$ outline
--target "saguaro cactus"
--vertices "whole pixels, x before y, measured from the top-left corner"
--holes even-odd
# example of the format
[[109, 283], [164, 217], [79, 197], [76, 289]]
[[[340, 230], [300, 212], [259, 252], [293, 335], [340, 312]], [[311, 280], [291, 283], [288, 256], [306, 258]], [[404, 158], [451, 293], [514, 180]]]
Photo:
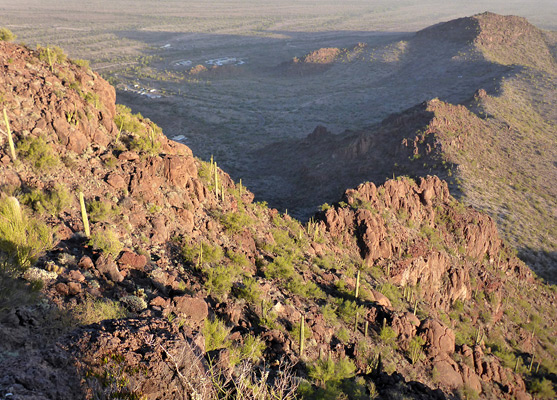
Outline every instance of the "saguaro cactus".
[[90, 236], [90, 229], [86, 210], [83, 192], [79, 192], [79, 197], [81, 209], [82, 218], [84, 227], [84, 231], [87, 238], [91, 237]]

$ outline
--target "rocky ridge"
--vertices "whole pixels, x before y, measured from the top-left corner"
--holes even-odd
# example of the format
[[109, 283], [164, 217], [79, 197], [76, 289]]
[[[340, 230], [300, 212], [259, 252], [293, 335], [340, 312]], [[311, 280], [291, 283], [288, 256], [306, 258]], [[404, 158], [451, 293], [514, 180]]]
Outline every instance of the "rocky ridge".
[[[253, 195], [214, 165], [195, 158], [187, 147], [168, 140], [152, 122], [114, 103], [114, 90], [98, 75], [67, 60], [52, 64], [40, 58], [40, 52], [0, 41], [0, 84], [5, 108], [19, 157], [13, 160], [6, 144], [0, 158], [0, 184], [3, 221], [12, 218], [6, 211], [17, 201], [24, 216], [56, 232], [50, 244], [25, 264], [18, 251], [34, 244], [26, 239], [2, 239], [2, 287], [0, 395], [15, 398], [218, 398], [220, 390], [237, 392], [249, 377], [278, 388], [284, 369], [304, 380], [288, 380], [282, 398], [292, 398], [288, 388], [298, 387], [303, 398], [365, 397], [454, 398], [480, 395], [484, 398], [530, 398], [525, 384], [555, 377], [555, 293], [542, 284], [499, 238], [493, 219], [459, 203], [450, 195], [447, 184], [436, 177], [390, 179], [381, 187], [368, 182], [346, 192], [342, 201], [327, 207], [306, 225], [252, 200]], [[83, 192], [91, 222], [91, 239], [86, 236], [76, 193]], [[332, 360], [346, 368], [329, 376], [322, 369]], [[300, 349], [300, 330], [306, 347]]]

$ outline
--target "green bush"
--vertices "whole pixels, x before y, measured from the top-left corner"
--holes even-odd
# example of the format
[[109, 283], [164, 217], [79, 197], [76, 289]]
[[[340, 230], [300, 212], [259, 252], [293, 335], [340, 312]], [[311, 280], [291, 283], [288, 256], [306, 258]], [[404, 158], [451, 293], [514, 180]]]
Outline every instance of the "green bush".
[[90, 64], [88, 60], [80, 59], [74, 59], [73, 58], [72, 63], [85, 69], [88, 70], [90, 66]]
[[239, 276], [238, 271], [234, 268], [228, 265], [220, 264], [221, 265], [211, 266], [203, 269], [206, 275], [206, 280], [204, 285], [208, 292], [219, 300], [223, 300], [227, 296], [231, 289], [233, 284]]
[[182, 254], [186, 262], [196, 265], [199, 264], [214, 264], [221, 261], [224, 256], [224, 253], [221, 247], [217, 245], [213, 246], [205, 242], [201, 242], [200, 244], [194, 245], [189, 245], [185, 244], [182, 248]]
[[58, 165], [59, 159], [54, 152], [50, 145], [41, 137], [27, 137], [17, 143], [17, 149], [20, 157], [29, 162], [35, 170], [39, 171], [42, 170], [48, 170]]
[[250, 277], [245, 277], [243, 280], [243, 286], [238, 289], [238, 293], [237, 297], [247, 300], [248, 302], [255, 303], [261, 300], [262, 293], [255, 279]]
[[39, 53], [39, 59], [42, 61], [48, 62], [51, 66], [55, 63], [62, 64], [67, 60], [67, 56], [61, 48], [57, 46], [49, 47], [43, 47], [38, 44], [37, 49]]
[[41, 213], [47, 213], [52, 216], [56, 216], [71, 205], [72, 198], [67, 188], [61, 184], [57, 184], [53, 189], [46, 191], [47, 192], [37, 189], [33, 189], [32, 191], [21, 196], [22, 203], [32, 208], [36, 212]]
[[123, 248], [122, 244], [117, 236], [111, 229], [108, 228], [103, 230], [98, 230], [92, 233], [89, 243], [92, 246], [96, 249], [100, 250], [104, 253], [110, 255], [115, 258], [121, 252]]
[[0, 28], [0, 41], [5, 41], [9, 42], [15, 40], [17, 37], [12, 31], [7, 28], [3, 27], [4, 28]]
[[292, 261], [289, 257], [279, 256], [274, 259], [274, 261], [268, 264], [265, 268], [265, 276], [269, 279], [277, 279], [286, 280], [292, 277], [296, 273], [292, 264]]
[[262, 356], [265, 348], [265, 343], [259, 338], [252, 335], [247, 335], [249, 336], [245, 337], [243, 345], [239, 349], [241, 361], [247, 360], [253, 363], [257, 362]]
[[247, 227], [251, 226], [253, 224], [253, 220], [246, 214], [242, 212], [229, 212], [231, 213], [226, 213], [222, 215], [220, 219], [221, 223], [227, 231], [233, 233], [237, 233], [243, 231]]
[[396, 332], [390, 327], [388, 326], [383, 327], [380, 332], [380, 337], [383, 342], [387, 345], [394, 347], [396, 342], [397, 336]]
[[328, 381], [340, 381], [344, 379], [350, 378], [355, 375], [356, 367], [352, 361], [348, 358], [342, 358], [334, 362], [330, 356], [327, 360], [318, 360], [308, 366], [308, 375], [315, 381], [323, 387]]
[[76, 321], [83, 325], [87, 325], [100, 322], [100, 321], [110, 319], [116, 319], [125, 318], [127, 314], [125, 308], [117, 302], [103, 299], [93, 299], [89, 297], [75, 307], [70, 311]]
[[354, 323], [357, 314], [362, 315], [365, 310], [363, 306], [358, 306], [355, 301], [338, 299], [337, 301], [338, 307], [337, 312], [339, 316], [345, 323], [352, 324]]
[[530, 392], [535, 395], [536, 399], [554, 399], [557, 397], [556, 393], [553, 388], [553, 385], [551, 381], [544, 378], [542, 380], [538, 379], [535, 379], [530, 383], [528, 388]]
[[141, 114], [132, 114], [131, 109], [128, 107], [118, 104], [116, 107], [116, 116], [113, 118], [115, 123], [120, 132], [126, 132], [133, 135], [130, 145], [131, 149], [134, 150], [147, 153], [151, 155], [155, 155], [159, 153], [161, 148], [160, 138], [162, 135], [162, 129], [149, 120], [145, 120]]
[[116, 216], [120, 214], [120, 210], [118, 206], [110, 204], [109, 202], [99, 201], [93, 201], [87, 203], [87, 210], [89, 219], [93, 222], [108, 222], [112, 220]]
[[202, 330], [205, 340], [205, 349], [207, 352], [212, 350], [224, 348], [228, 347], [230, 343], [228, 339], [228, 336], [230, 332], [230, 329], [226, 327], [225, 323], [217, 318], [212, 321], [206, 318]]
[[7, 197], [0, 200], [0, 261], [3, 269], [10, 273], [26, 270], [35, 262], [39, 255], [52, 248], [53, 244], [53, 231], [44, 223], [33, 218], [28, 217], [15, 197]]

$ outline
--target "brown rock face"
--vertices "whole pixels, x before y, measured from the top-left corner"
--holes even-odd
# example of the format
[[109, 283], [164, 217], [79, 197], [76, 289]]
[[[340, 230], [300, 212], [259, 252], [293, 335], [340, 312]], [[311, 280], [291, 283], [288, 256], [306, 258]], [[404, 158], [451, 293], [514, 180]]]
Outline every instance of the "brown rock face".
[[[108, 382], [106, 373], [116, 374], [117, 378], [127, 382], [123, 390], [130, 393], [140, 393], [149, 399], [183, 399], [185, 394], [195, 391], [206, 398], [213, 398], [211, 388], [202, 378], [207, 372], [205, 365], [201, 360], [201, 351], [195, 343], [197, 338], [189, 331], [183, 333], [165, 319], [143, 319], [107, 320], [101, 324], [78, 330], [71, 335], [63, 346], [72, 354], [76, 356], [78, 369], [83, 374], [98, 376], [89, 382], [101, 392], [110, 395], [106, 387]], [[184, 378], [190, 383], [191, 387], [184, 387]]]
[[202, 299], [189, 297], [190, 296], [183, 296], [179, 297], [175, 297], [173, 300], [173, 306], [172, 310], [177, 314], [179, 314], [189, 319], [194, 325], [198, 324], [208, 317], [208, 307], [206, 302]]
[[116, 264], [113, 259], [108, 256], [103, 255], [96, 261], [95, 265], [98, 271], [106, 277], [114, 282], [120, 282], [124, 280], [124, 276], [120, 272]]
[[137, 269], [141, 269], [147, 264], [147, 259], [145, 255], [139, 255], [135, 253], [128, 251], [124, 251], [118, 260], [118, 264], [131, 268]]
[[[364, 183], [356, 189], [346, 190], [344, 202], [353, 207], [331, 207], [321, 215], [321, 224], [331, 235], [345, 243], [350, 243], [350, 237], [354, 235], [361, 255], [370, 266], [390, 258], [390, 281], [399, 286], [421, 287], [425, 301], [437, 307], [446, 308], [457, 300], [469, 299], [473, 290], [470, 283], [471, 276], [475, 274], [479, 286], [495, 291], [500, 287], [498, 280], [485, 272], [486, 259], [491, 263], [500, 253], [502, 245], [497, 233], [496, 225], [492, 219], [469, 208], [456, 208], [454, 200], [449, 195], [447, 184], [436, 177], [421, 178], [416, 184], [410, 179], [390, 180], [379, 189], [372, 183]], [[512, 267], [507, 262], [498, 266], [504, 271]], [[458, 249], [458, 253], [453, 250], [446, 249]]]
[[453, 331], [443, 325], [438, 321], [429, 319], [429, 320], [424, 321], [420, 327], [420, 331], [422, 333], [426, 340], [427, 351], [430, 356], [440, 359], [450, 358], [448, 357], [455, 352], [455, 336]]

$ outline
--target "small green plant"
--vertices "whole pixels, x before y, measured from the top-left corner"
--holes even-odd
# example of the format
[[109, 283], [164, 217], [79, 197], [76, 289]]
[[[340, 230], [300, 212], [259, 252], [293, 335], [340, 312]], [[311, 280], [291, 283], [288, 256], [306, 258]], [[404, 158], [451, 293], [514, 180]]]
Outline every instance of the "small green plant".
[[47, 61], [52, 70], [54, 64], [63, 64], [67, 60], [67, 56], [61, 48], [57, 46], [49, 47], [50, 46], [44, 47], [37, 45], [37, 49], [39, 53], [39, 59], [42, 61]]
[[215, 318], [212, 321], [208, 319], [205, 320], [202, 330], [205, 340], [205, 350], [208, 352], [216, 349], [227, 348], [230, 344], [228, 337], [230, 329], [226, 327], [225, 323], [217, 318]]
[[50, 249], [53, 245], [53, 231], [44, 223], [33, 218], [28, 217], [15, 197], [6, 197], [0, 200], [0, 258], [2, 269], [9, 273], [22, 272], [31, 266], [41, 254]]
[[424, 354], [423, 353], [423, 345], [425, 344], [425, 340], [420, 336], [415, 336], [415, 337], [411, 339], [407, 353], [413, 365], [414, 364], [423, 358]]
[[83, 68], [87, 70], [89, 69], [90, 65], [88, 60], [80, 59], [71, 59], [72, 63]]
[[56, 216], [57, 215], [71, 205], [72, 202], [70, 193], [66, 187], [62, 184], [58, 184], [50, 190], [44, 191], [38, 189], [34, 189], [29, 193], [22, 195], [22, 203], [32, 208], [36, 212], [41, 213], [47, 213], [52, 216]]
[[241, 361], [247, 360], [253, 363], [257, 362], [262, 356], [265, 348], [265, 344], [263, 340], [250, 334], [245, 337], [243, 345], [239, 349]]
[[397, 336], [396, 332], [390, 327], [388, 326], [384, 326], [381, 330], [379, 335], [381, 339], [385, 344], [389, 346], [394, 347], [396, 342]]
[[87, 209], [89, 217], [92, 222], [108, 222], [113, 220], [115, 216], [120, 215], [120, 210], [118, 206], [110, 204], [109, 202], [99, 201], [92, 201], [87, 204]]
[[222, 225], [224, 226], [226, 230], [232, 233], [237, 233], [242, 231], [248, 227], [253, 224], [253, 221], [246, 213], [238, 211], [239, 212], [233, 212], [225, 213], [221, 216], [220, 220]]
[[245, 277], [242, 282], [243, 286], [238, 289], [238, 293], [237, 297], [247, 300], [248, 302], [255, 303], [259, 301], [262, 295], [262, 293], [255, 279], [250, 277]]
[[207, 277], [204, 285], [209, 294], [222, 301], [227, 296], [231, 289], [233, 284], [239, 275], [237, 269], [225, 264], [220, 264], [215, 266], [211, 266], [203, 269]]
[[553, 385], [551, 381], [545, 378], [541, 379], [535, 379], [530, 383], [528, 388], [530, 393], [534, 394], [536, 399], [555, 399], [557, 396], [555, 390], [553, 389]]
[[3, 27], [1, 28], [0, 29], [0, 41], [5, 41], [10, 42], [16, 39], [17, 37], [12, 31], [7, 28]]
[[123, 246], [115, 232], [108, 228], [102, 230], [98, 230], [92, 234], [88, 243], [96, 249], [100, 250], [104, 253], [109, 255], [115, 258], [123, 250]]
[[345, 327], [341, 327], [336, 333], [336, 337], [338, 338], [340, 342], [344, 343], [348, 343], [350, 339], [350, 333]]
[[58, 165], [59, 159], [54, 152], [52, 148], [45, 140], [45, 139], [39, 136], [40, 137], [28, 137], [18, 142], [17, 148], [18, 152], [23, 159], [29, 162], [36, 171], [48, 170]]
[[125, 308], [117, 302], [104, 299], [95, 299], [88, 297], [82, 302], [70, 310], [73, 317], [79, 324], [86, 325], [97, 323], [103, 320], [124, 318], [127, 314]]
[[330, 356], [325, 360], [318, 360], [308, 366], [308, 375], [316, 382], [323, 387], [330, 381], [340, 381], [344, 379], [350, 378], [355, 375], [356, 368], [353, 362], [348, 358], [341, 358], [335, 362]]

